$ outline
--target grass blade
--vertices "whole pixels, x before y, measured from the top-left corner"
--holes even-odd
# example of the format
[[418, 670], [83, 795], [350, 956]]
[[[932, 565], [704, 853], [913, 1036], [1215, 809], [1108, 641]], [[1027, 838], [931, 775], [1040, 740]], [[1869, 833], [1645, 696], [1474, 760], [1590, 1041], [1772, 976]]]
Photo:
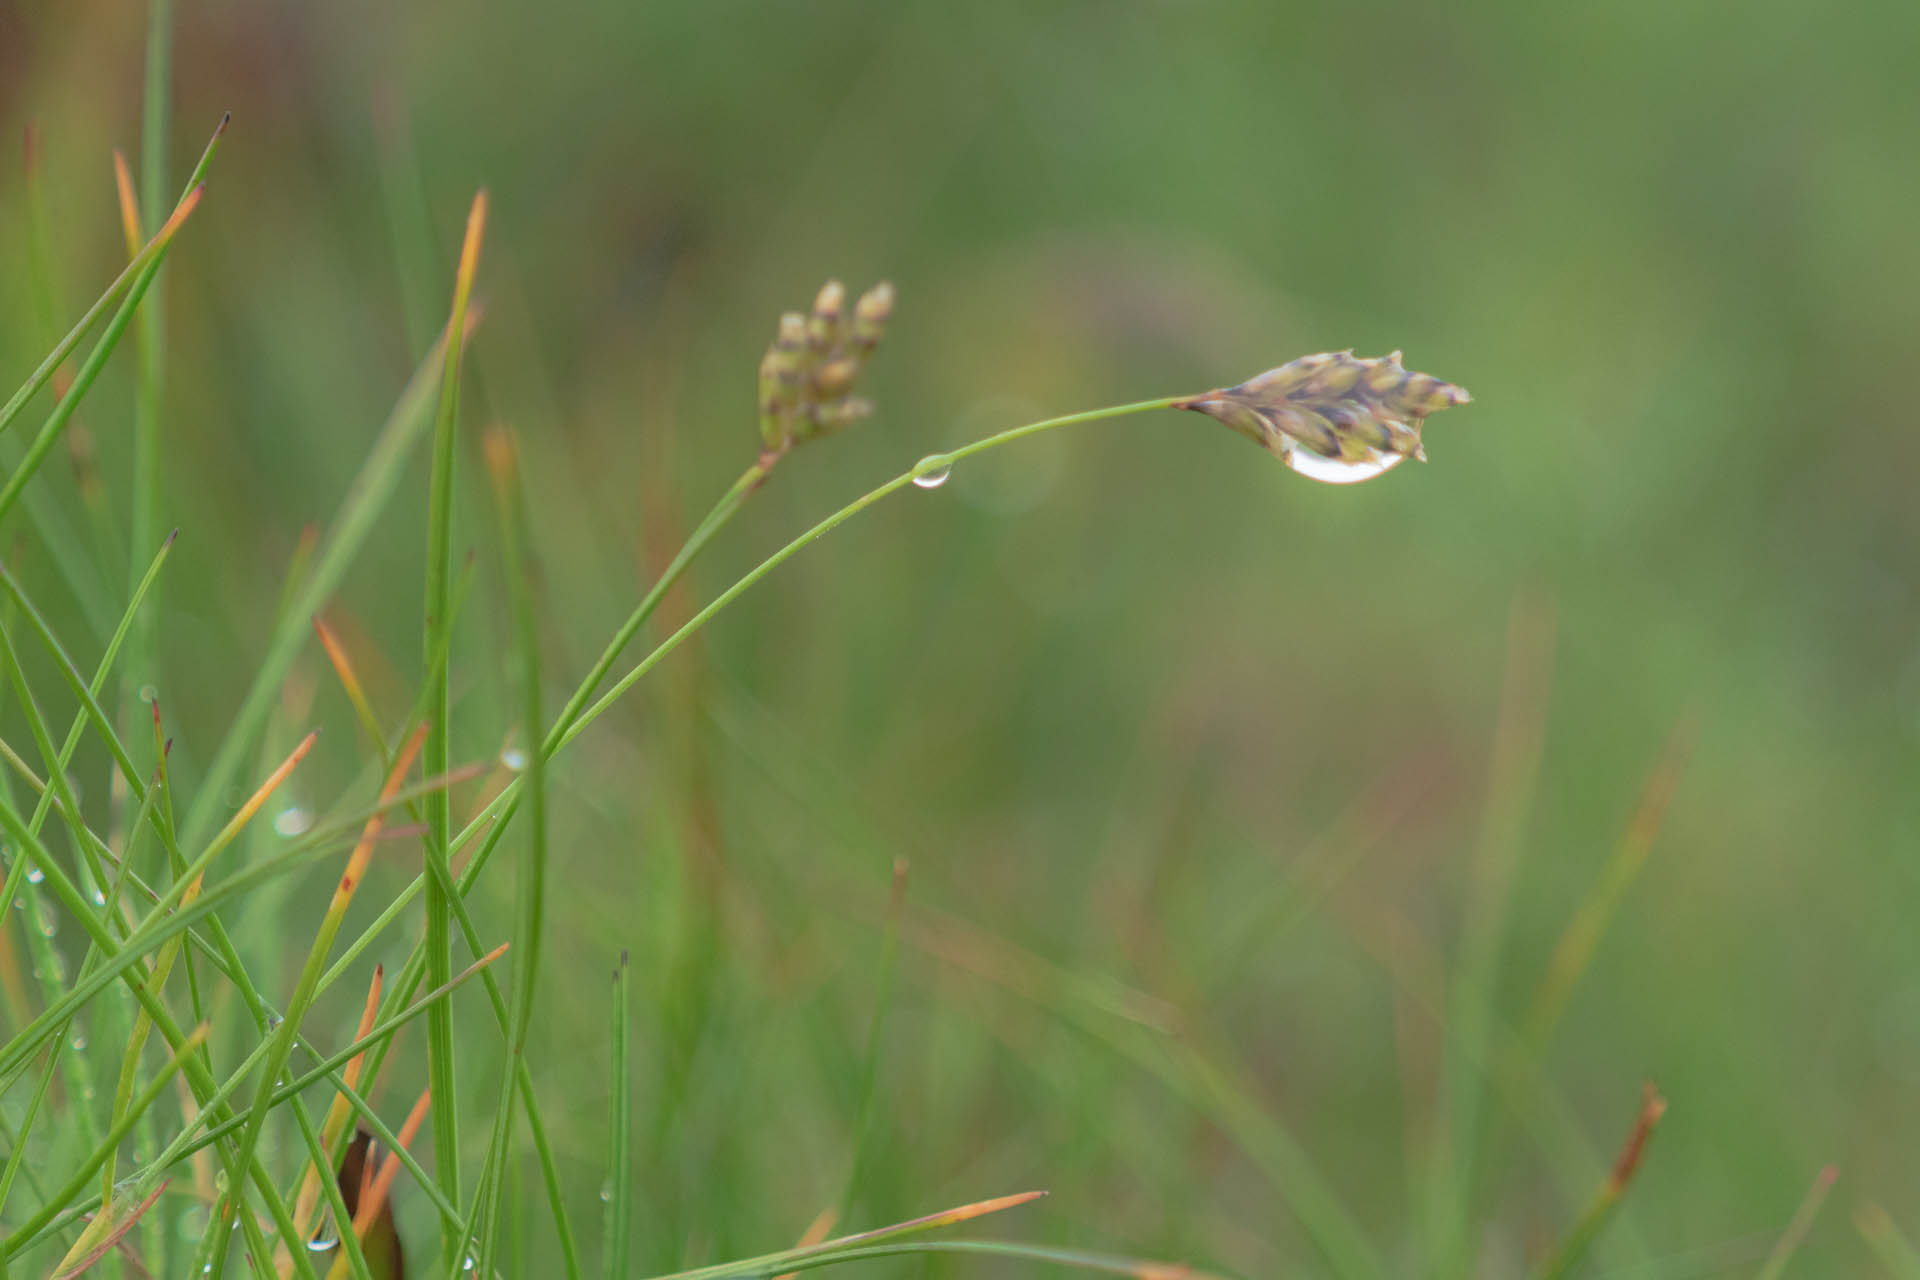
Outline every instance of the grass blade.
[[1013, 1259], [1145, 1280], [1225, 1280], [1214, 1274], [1196, 1271], [1186, 1265], [1140, 1260], [1078, 1250], [1033, 1245], [1012, 1241], [972, 1240], [916, 1242], [860, 1248], [804, 1259], [795, 1268], [801, 1270], [875, 1258], [920, 1255], [969, 1255]]
[[731, 1277], [755, 1277], [779, 1270], [795, 1270], [822, 1264], [816, 1260], [866, 1246], [879, 1245], [921, 1232], [943, 1228], [1022, 1206], [1043, 1197], [1048, 1193], [1036, 1190], [982, 1200], [873, 1230], [837, 1238], [816, 1245], [793, 1248], [775, 1253], [658, 1276], [652, 1280], [726, 1280]]
[[1542, 751], [1550, 689], [1554, 626], [1549, 610], [1517, 601], [1509, 623], [1507, 668], [1490, 767], [1481, 832], [1474, 853], [1459, 956], [1449, 1004], [1449, 1043], [1442, 1070], [1445, 1128], [1432, 1145], [1430, 1268], [1442, 1280], [1464, 1277], [1469, 1273], [1475, 1191], [1484, 1117], [1485, 1079], [1474, 1063], [1486, 1059], [1499, 958]]
[[1690, 752], [1694, 729], [1690, 720], [1676, 726], [1648, 779], [1632, 818], [1596, 881], [1582, 901], [1557, 942], [1547, 973], [1540, 984], [1527, 1023], [1527, 1038], [1536, 1056], [1542, 1055], [1580, 977], [1584, 974], [1619, 906], [1646, 864]]
[[1808, 1234], [1838, 1175], [1838, 1166], [1828, 1165], [1821, 1170], [1758, 1274], [1757, 1280], [1779, 1280], [1784, 1274], [1788, 1263]]
[[[544, 923], [547, 862], [546, 761], [537, 749], [531, 755], [526, 776], [531, 829], [521, 861], [516, 896], [514, 981], [506, 1033], [507, 1059], [486, 1162], [481, 1172], [470, 1225], [478, 1234], [478, 1273], [491, 1276], [502, 1191], [511, 1154], [516, 1095], [534, 1003]], [[486, 456], [495, 494], [503, 556], [521, 668], [522, 718], [530, 733], [543, 722], [538, 622], [527, 555], [526, 514], [515, 445], [504, 428], [495, 426], [486, 436]]]
[[894, 860], [887, 918], [877, 973], [875, 1001], [863, 1063], [853, 1150], [839, 1215], [841, 1220], [852, 1220], [867, 1153], [877, 1088], [879, 1059], [891, 1004], [905, 904], [908, 865], [904, 857]]
[[[428, 667], [436, 651], [449, 647], [452, 570], [452, 507], [461, 353], [456, 345], [444, 363], [435, 431], [429, 496], [427, 574], [423, 644]], [[460, 1149], [455, 1062], [456, 1051], [451, 1006], [443, 1003], [428, 1016], [429, 1081], [433, 1092], [448, 1103], [433, 1110], [435, 1164], [438, 1181], [457, 1202], [460, 1197]], [[452, 971], [451, 913], [446, 894], [436, 878], [429, 875], [425, 902], [427, 979], [435, 986], [446, 981]], [[447, 668], [443, 664], [430, 680], [426, 717], [428, 728], [423, 768], [432, 775], [446, 772], [450, 764], [450, 690]], [[448, 329], [456, 333], [463, 328], [485, 228], [488, 198], [482, 190], [472, 203], [456, 278]], [[449, 856], [451, 828], [450, 798], [442, 791], [426, 798], [425, 859], [444, 863]], [[443, 1242], [445, 1254], [455, 1255], [459, 1242], [449, 1235]]]
[[607, 1280], [624, 1280], [630, 1273], [630, 1218], [632, 1187], [630, 1040], [630, 958], [624, 950], [613, 975], [611, 1012], [612, 1056], [609, 1078], [609, 1137], [603, 1257], [603, 1273]]
[[1900, 1280], [1920, 1280], [1920, 1253], [1902, 1232], [1884, 1207], [1876, 1203], [1860, 1206], [1855, 1213], [1855, 1228], [1872, 1249], [1885, 1269]]
[[1644, 1088], [1641, 1108], [1611, 1173], [1564, 1241], [1539, 1272], [1540, 1280], [1561, 1280], [1572, 1273], [1612, 1214], [1636, 1172], [1653, 1131], [1666, 1110], [1666, 1103], [1650, 1082]]

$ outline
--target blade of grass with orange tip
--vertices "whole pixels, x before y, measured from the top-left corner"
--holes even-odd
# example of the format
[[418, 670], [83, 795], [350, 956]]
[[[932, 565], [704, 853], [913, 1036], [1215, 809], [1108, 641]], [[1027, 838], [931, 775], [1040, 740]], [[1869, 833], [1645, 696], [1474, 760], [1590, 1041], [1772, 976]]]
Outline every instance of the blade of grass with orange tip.
[[[333, 1170], [310, 1162], [306, 1167], [294, 1200], [294, 1220], [304, 1236], [310, 1232], [321, 1195], [321, 1183], [332, 1176]], [[319, 1146], [330, 1155], [339, 1145], [350, 1117], [350, 1105], [344, 1096], [337, 1095], [331, 1103], [319, 1133]], [[377, 1019], [384, 977], [383, 967], [376, 966], [355, 1034], [356, 1040], [366, 1035]], [[349, 1087], [357, 1085], [365, 1055], [357, 1055], [348, 1061], [344, 1071], [345, 1080]], [[276, 1271], [284, 1275], [291, 1262], [277, 1260]]]
[[[376, 1025], [365, 1036], [321, 1059], [315, 1067], [274, 1088], [274, 1105], [290, 1100], [322, 1080], [341, 1085], [340, 1068], [348, 1061], [373, 1046], [389, 1041], [404, 1025], [421, 1016], [432, 1003], [446, 998], [506, 952], [509, 946], [504, 943], [462, 971], [448, 986], [425, 994], [408, 1007]], [[133, 1176], [142, 1193], [181, 1160], [193, 1157], [244, 1127], [247, 1116], [232, 1116], [197, 1134], [200, 1118], [192, 1119], [162, 1152]], [[263, 1040], [236, 1068], [200, 1109], [203, 1116], [207, 1111], [224, 1103], [265, 1057], [268, 1046]], [[99, 1203], [98, 1196], [73, 1203], [41, 1229], [41, 1236], [57, 1231], [93, 1211]], [[443, 1215], [449, 1215], [456, 1226], [465, 1226], [455, 1209], [430, 1181], [422, 1181], [422, 1191]], [[378, 1119], [357, 1095], [349, 1098], [361, 1120], [372, 1130]], [[40, 1242], [29, 1238], [20, 1246], [27, 1249]]]
[[[89, 392], [118, 344], [163, 260], [169, 242], [200, 202], [205, 188], [198, 186], [192, 187], [155, 238], [159, 247], [139, 273], [124, 299], [76, 374], [72, 385], [56, 404], [39, 433], [32, 440], [11, 477], [0, 488], [0, 517], [10, 511], [61, 435], [84, 396]], [[4, 428], [4, 418], [0, 416], [0, 428]]]
[[[530, 827], [519, 864], [515, 899], [513, 984], [505, 1029], [507, 1059], [485, 1161], [478, 1177], [469, 1228], [477, 1242], [476, 1265], [479, 1275], [493, 1275], [499, 1216], [514, 1130], [516, 1090], [525, 1064], [525, 1049], [534, 1005], [543, 937], [548, 860], [546, 762], [537, 751], [531, 755], [526, 776]], [[509, 592], [522, 704], [522, 721], [532, 733], [543, 721], [538, 616], [532, 588], [525, 502], [515, 441], [504, 426], [495, 425], [483, 437], [484, 454], [495, 498], [504, 572]], [[464, 1239], [452, 1257], [469, 1257]], [[450, 909], [460, 899], [457, 890], [448, 896]]]
[[[188, 201], [199, 187], [227, 121], [223, 118], [181, 201], [169, 219], [26, 380], [0, 409], [0, 432], [4, 432], [28, 402], [48, 381], [110, 308], [131, 292], [130, 302], [135, 306], [151, 285], [151, 272], [190, 211]], [[115, 318], [123, 332], [125, 324], [117, 312]]]
[[312, 627], [369, 741], [384, 758], [389, 752], [376, 715], [355, 672], [350, 659], [338, 637], [321, 616], [315, 615], [311, 621]]
[[797, 1271], [862, 1260], [919, 1255], [955, 1255], [995, 1257], [1146, 1280], [1225, 1280], [1220, 1276], [1195, 1270], [1183, 1264], [1143, 1260], [1078, 1250], [998, 1240], [963, 1240], [915, 1242], [857, 1248], [806, 1259], [797, 1266]]
[[1537, 1057], [1543, 1053], [1579, 979], [1584, 974], [1621, 903], [1646, 864], [1691, 750], [1695, 724], [1688, 718], [1675, 727], [1644, 786], [1640, 800], [1626, 828], [1592, 888], [1582, 900], [1557, 943], [1546, 974], [1537, 991], [1526, 1024], [1527, 1038]]
[[1779, 1280], [1784, 1274], [1788, 1263], [1806, 1238], [1838, 1175], [1838, 1167], [1830, 1164], [1821, 1169], [1775, 1246], [1770, 1252], [1756, 1280]]
[[1666, 1110], [1666, 1103], [1652, 1084], [1644, 1085], [1641, 1107], [1611, 1173], [1563, 1242], [1538, 1273], [1542, 1280], [1561, 1280], [1572, 1273], [1612, 1214], [1638, 1168], [1653, 1130]]
[[1047, 1195], [1046, 1191], [1036, 1190], [978, 1201], [888, 1226], [837, 1238], [814, 1245], [787, 1249], [779, 1252], [657, 1276], [652, 1280], [729, 1280], [734, 1277], [758, 1277], [781, 1269], [796, 1270], [823, 1264], [818, 1260], [859, 1248], [887, 1243], [916, 1233], [948, 1227], [1028, 1204]]
[[[450, 624], [452, 569], [452, 505], [462, 352], [456, 345], [444, 363], [435, 429], [430, 480], [423, 647], [427, 660], [445, 642]], [[427, 1029], [430, 1088], [448, 1103], [433, 1112], [435, 1165], [440, 1183], [457, 1201], [460, 1197], [460, 1138], [458, 1116], [455, 1059], [456, 1046], [450, 1005], [442, 1004], [429, 1014]], [[451, 911], [440, 877], [429, 877], [425, 897], [427, 979], [435, 986], [447, 980], [452, 968]], [[470, 209], [457, 271], [448, 327], [454, 333], [463, 327], [483, 241], [488, 207], [486, 191], [477, 193]], [[423, 766], [427, 773], [444, 773], [450, 766], [450, 686], [444, 666], [430, 685], [426, 721], [429, 727]], [[444, 864], [450, 855], [451, 811], [448, 797], [443, 792], [426, 798], [427, 838], [422, 842], [426, 860]], [[449, 1236], [443, 1240], [443, 1253], [453, 1257], [459, 1243]]]
[[123, 233], [130, 257], [138, 255], [142, 240], [140, 217], [131, 174], [123, 151], [115, 147], [113, 154], [116, 188]]
[[[329, 951], [371, 857], [376, 838], [386, 819], [384, 810], [370, 818], [341, 875], [278, 1029], [274, 1031], [261, 1073], [261, 1083], [239, 1146], [239, 1162], [244, 1166], [252, 1160], [273, 1097], [273, 1088], [292, 1053], [294, 1038], [312, 1000]], [[417, 732], [391, 768], [381, 794], [384, 801], [397, 791], [420, 750], [425, 734]], [[304, 1241], [297, 1238], [288, 1242], [290, 1252], [304, 1253]], [[295, 1256], [296, 1267], [305, 1259]]]
[[[431, 1090], [423, 1091], [410, 1111], [397, 1135], [397, 1144], [391, 1146], [385, 1159], [356, 1207], [351, 1224], [352, 1234], [364, 1247], [369, 1239], [369, 1232], [387, 1204], [392, 1187], [403, 1164], [401, 1153], [408, 1148], [416, 1136], [430, 1107]], [[326, 1280], [339, 1280], [346, 1275], [347, 1260], [344, 1255], [335, 1261]]]
[[[190, 1062], [207, 1036], [207, 1025], [202, 1023], [185, 1036], [168, 1061], [143, 1090], [130, 1109], [109, 1131], [101, 1143], [66, 1183], [0, 1245], [0, 1257], [11, 1256], [15, 1251], [10, 1242], [29, 1235], [56, 1215], [59, 1209], [81, 1193], [94, 1174], [133, 1130], [137, 1118], [149, 1108], [167, 1088], [173, 1075]], [[116, 1225], [114, 1214], [104, 1210], [95, 1217], [58, 1269], [66, 1270], [75, 1259], [83, 1256]]]

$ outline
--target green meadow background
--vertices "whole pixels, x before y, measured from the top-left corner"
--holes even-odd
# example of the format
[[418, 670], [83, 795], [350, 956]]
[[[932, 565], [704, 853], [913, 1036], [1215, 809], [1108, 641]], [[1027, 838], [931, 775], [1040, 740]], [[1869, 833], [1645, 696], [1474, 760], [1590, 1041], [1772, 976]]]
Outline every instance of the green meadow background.
[[[157, 598], [157, 691], [189, 798], [261, 654], [302, 528], [327, 521], [445, 312], [466, 204], [482, 185], [492, 202], [463, 420], [455, 540], [479, 565], [453, 658], [455, 760], [488, 760], [517, 738], [508, 610], [477, 439], [504, 421], [525, 445], [550, 715], [698, 518], [756, 453], [755, 366], [777, 319], [829, 277], [898, 287], [894, 324], [864, 383], [876, 416], [783, 462], [662, 611], [675, 624], [804, 527], [924, 455], [1039, 416], [1228, 384], [1309, 351], [1389, 351], [1475, 393], [1426, 429], [1431, 460], [1352, 489], [1311, 484], [1203, 417], [1165, 413], [1064, 430], [962, 464], [944, 487], [894, 496], [803, 553], [704, 630], [555, 763], [550, 930], [530, 1058], [587, 1258], [597, 1258], [609, 1104], [607, 979], [623, 949], [633, 958], [634, 1258], [647, 1274], [783, 1247], [828, 1207], [852, 1230], [1032, 1187], [1051, 1197], [981, 1226], [992, 1234], [1178, 1262], [1247, 1279], [1330, 1274], [1296, 1213], [1305, 1186], [1341, 1202], [1395, 1275], [1441, 1274], [1452, 1224], [1467, 1226], [1474, 1276], [1520, 1276], [1547, 1255], [1600, 1185], [1651, 1080], [1669, 1107], [1588, 1275], [1752, 1276], [1824, 1165], [1839, 1177], [1792, 1273], [1868, 1274], [1873, 1205], [1920, 1233], [1920, 459], [1914, 349], [1920, 338], [1920, 6], [1626, 1], [1602, 5], [933, 0], [179, 4], [170, 151], [177, 183], [223, 111], [234, 113], [205, 198], [168, 260], [163, 527], [181, 531]], [[20, 138], [37, 121], [62, 332], [124, 262], [110, 152], [140, 150], [143, 5], [0, 3], [0, 384], [17, 385], [51, 344], [29, 299]], [[129, 342], [80, 411], [117, 524], [102, 529], [61, 458], [35, 482], [98, 569], [73, 580], [16, 513], [0, 540], [87, 666], [122, 604], [135, 362]], [[418, 688], [428, 469], [424, 447], [328, 611], [383, 716], [398, 724]], [[327, 813], [364, 777], [371, 752], [317, 644], [296, 664], [250, 778], [321, 726], [287, 802]], [[248, 901], [228, 922], [267, 993], [289, 992], [335, 874], [329, 864]], [[459, 993], [463, 1131], [487, 1131], [500, 1039], [482, 995]], [[907, 861], [907, 904], [870, 1109], [862, 1104], [895, 860]], [[426, 1078], [424, 1030], [404, 1033], [376, 1101], [395, 1125]], [[989, 1257], [864, 1263], [880, 1276], [1025, 1276], [1040, 1269]], [[384, 845], [352, 930], [420, 869], [416, 842]], [[322, 1044], [349, 1038], [366, 975], [328, 993], [308, 1022]], [[503, 862], [473, 898], [483, 934], [509, 936], [514, 875]], [[408, 1245], [432, 1255], [436, 1216], [403, 1176], [394, 1194]], [[1547, 975], [1574, 919], [1603, 926], [1562, 982]], [[417, 909], [362, 960], [397, 967], [420, 930]], [[90, 742], [76, 774], [105, 821], [107, 756]], [[253, 1034], [232, 1004], [214, 1059], [233, 1063]], [[535, 1194], [529, 1275], [554, 1253]], [[187, 1179], [156, 1210], [192, 1226]], [[32, 756], [10, 700], [0, 735]], [[263, 822], [234, 865], [274, 849]]]

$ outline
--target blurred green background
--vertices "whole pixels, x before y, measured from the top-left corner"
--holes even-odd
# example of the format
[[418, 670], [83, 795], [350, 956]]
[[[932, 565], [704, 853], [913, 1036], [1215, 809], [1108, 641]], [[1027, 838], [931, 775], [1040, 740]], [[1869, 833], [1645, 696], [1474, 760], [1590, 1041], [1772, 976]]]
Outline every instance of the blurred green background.
[[[178, 4], [173, 158], [181, 177], [222, 110], [235, 115], [204, 204], [168, 263], [167, 524], [182, 530], [161, 596], [161, 693], [185, 778], [204, 765], [256, 662], [301, 528], [327, 519], [442, 315], [467, 200], [492, 192], [456, 533], [482, 566], [455, 660], [457, 758], [491, 757], [515, 729], [503, 593], [476, 442], [486, 421], [510, 422], [527, 446], [554, 708], [683, 536], [755, 452], [754, 368], [776, 319], [829, 277], [897, 284], [897, 317], [868, 381], [876, 418], [784, 462], [667, 608], [676, 620], [816, 518], [927, 453], [1038, 416], [1225, 384], [1312, 350], [1391, 350], [1476, 394], [1426, 431], [1432, 462], [1350, 490], [1308, 483], [1206, 419], [1167, 413], [1054, 433], [877, 506], [754, 590], [562, 758], [555, 777], [555, 899], [534, 1066], [591, 1254], [607, 1116], [605, 978], [622, 947], [634, 955], [638, 1254], [652, 1270], [778, 1248], [843, 1194], [892, 862], [909, 860], [911, 910], [852, 1229], [1030, 1186], [1053, 1194], [995, 1231], [1263, 1276], [1322, 1274], [1288, 1201], [1283, 1126], [1400, 1274], [1428, 1274], [1435, 1167], [1460, 1169], [1447, 1094], [1476, 1073], [1444, 1003], [1479, 918], [1501, 1027], [1522, 1027], [1568, 920], [1592, 895], [1669, 743], [1683, 755], [1666, 819], [1530, 1076], [1494, 1069], [1470, 1183], [1479, 1275], [1514, 1275], [1564, 1233], [1626, 1132], [1646, 1079], [1671, 1105], [1597, 1270], [1631, 1277], [1750, 1275], [1824, 1163], [1841, 1178], [1798, 1266], [1810, 1276], [1866, 1267], [1852, 1213], [1876, 1201], [1920, 1231], [1920, 863], [1920, 573], [1912, 346], [1920, 328], [1918, 7], [1702, 3], [757, 3]], [[45, 350], [23, 290], [18, 138], [38, 120], [64, 328], [124, 258], [108, 156], [138, 150], [144, 13], [138, 5], [1, 5], [0, 380], [14, 386]], [[397, 722], [417, 681], [427, 471], [423, 450], [332, 611], [383, 713]], [[317, 648], [298, 664], [263, 759], [318, 723], [328, 731], [298, 785], [322, 809], [359, 776], [369, 754]], [[289, 989], [329, 871], [235, 927]], [[133, 360], [123, 354], [83, 410], [110, 494], [125, 495]], [[468, 1124], [485, 1123], [499, 1055], [483, 1000], [463, 993]], [[82, 602], [28, 545], [27, 576], [71, 635], [89, 636]], [[408, 1034], [381, 1102], [397, 1119], [424, 1077], [424, 1039]], [[900, 1275], [1026, 1275], [1001, 1263], [868, 1264]], [[513, 876], [502, 868], [475, 906], [504, 940]], [[78, 531], [90, 527], [65, 467], [43, 482]], [[401, 1181], [402, 1230], [425, 1243], [434, 1215]], [[360, 994], [335, 991], [315, 1017], [345, 1037]], [[374, 875], [392, 892], [418, 867], [400, 844]]]

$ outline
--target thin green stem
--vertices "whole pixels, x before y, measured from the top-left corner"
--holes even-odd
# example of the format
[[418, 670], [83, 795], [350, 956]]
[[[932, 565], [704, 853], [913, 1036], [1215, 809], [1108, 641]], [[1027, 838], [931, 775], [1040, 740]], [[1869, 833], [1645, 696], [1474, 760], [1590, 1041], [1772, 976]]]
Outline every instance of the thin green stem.
[[624, 1280], [629, 1274], [632, 1177], [630, 1043], [630, 968], [628, 955], [624, 950], [613, 976], [611, 1004], [612, 1057], [609, 1078], [609, 1135], [603, 1258], [606, 1280]]
[[[660, 644], [598, 701], [587, 704], [600, 680], [610, 670], [626, 640], [635, 635], [680, 575], [737, 511], [744, 500], [764, 478], [771, 463], [766, 458], [747, 470], [696, 529], [570, 698], [539, 746], [549, 760], [671, 651], [772, 570], [852, 516], [920, 478], [948, 469], [957, 461], [1056, 428], [1174, 407], [1183, 397], [1164, 397], [1045, 419], [1003, 431], [950, 452], [923, 458], [915, 467], [858, 498], [821, 521], [762, 562]], [[523, 779], [515, 779], [488, 803], [453, 840], [448, 855], [457, 854], [484, 831], [486, 839], [459, 876], [458, 887], [462, 896], [471, 890], [519, 807]], [[424, 873], [409, 885], [345, 953], [356, 956], [427, 885]], [[423, 976], [419, 964], [424, 955], [418, 945], [395, 983], [390, 1000], [408, 1000]], [[344, 972], [344, 961], [328, 973], [322, 984], [323, 990]]]

